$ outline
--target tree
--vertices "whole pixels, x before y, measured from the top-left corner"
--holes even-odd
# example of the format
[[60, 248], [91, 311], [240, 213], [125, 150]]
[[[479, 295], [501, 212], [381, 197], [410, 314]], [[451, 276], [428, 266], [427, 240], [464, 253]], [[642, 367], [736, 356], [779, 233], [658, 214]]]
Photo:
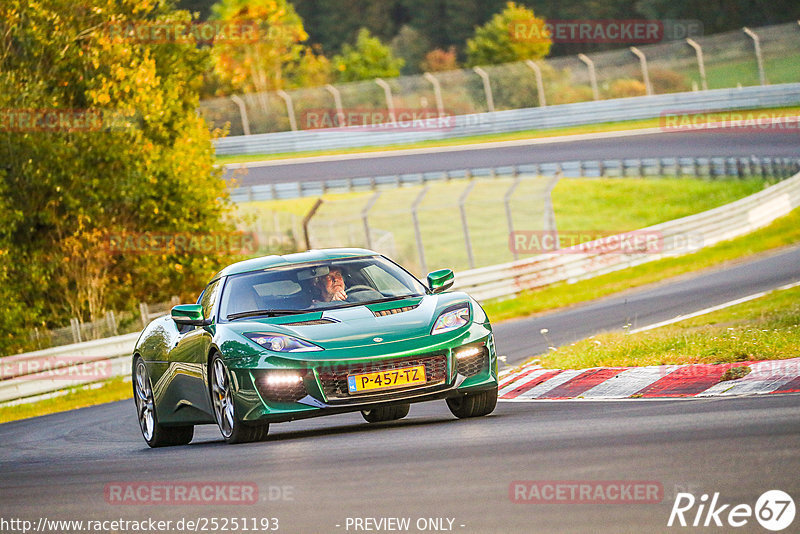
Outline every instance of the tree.
[[394, 57], [390, 48], [382, 43], [377, 37], [373, 37], [367, 28], [362, 28], [359, 32], [354, 46], [347, 44], [343, 45], [342, 54], [334, 57], [333, 62], [337, 72], [338, 79], [343, 82], [373, 79], [379, 77], [396, 77], [400, 75], [400, 70], [404, 64], [404, 60]]
[[430, 48], [430, 44], [426, 37], [417, 30], [405, 24], [391, 42], [391, 50], [396, 57], [403, 59], [404, 65], [400, 72], [405, 75], [419, 73], [426, 54]]
[[212, 51], [215, 62], [214, 71], [220, 83], [217, 92], [221, 94], [258, 92], [299, 87], [312, 84], [322, 85], [328, 81], [330, 70], [329, 62], [324, 56], [316, 54], [305, 42], [308, 38], [303, 26], [303, 22], [290, 3], [285, 0], [222, 0], [212, 7], [212, 20], [244, 27], [254, 24], [257, 29], [257, 40], [245, 39], [223, 41], [214, 44]]
[[311, 42], [321, 45], [323, 51], [329, 56], [340, 53], [344, 44], [352, 41], [361, 27], [365, 27], [384, 42], [388, 42], [399, 33], [400, 29], [407, 21], [407, 15], [401, 4], [401, 0], [337, 0], [333, 1], [307, 0], [290, 0], [305, 22]]
[[523, 38], [515, 37], [512, 33], [512, 27], [519, 25], [532, 29], [543, 28], [545, 21], [540, 18], [536, 18], [532, 10], [518, 5], [513, 2], [508, 2], [505, 9], [500, 13], [494, 15], [490, 21], [475, 30], [474, 37], [467, 41], [467, 66], [485, 65], [507, 63], [529, 59], [540, 59], [546, 56], [550, 52], [551, 40], [542, 32], [537, 32], [537, 38]]
[[[33, 326], [61, 326], [73, 313], [83, 320], [95, 318], [105, 309], [122, 309], [140, 300], [159, 301], [176, 294], [193, 299], [212, 273], [232, 258], [226, 249], [202, 254], [186, 250], [127, 254], [109, 250], [107, 236], [112, 233], [213, 233], [233, 230], [226, 186], [215, 166], [209, 126], [196, 114], [202, 73], [211, 68], [208, 52], [193, 42], [151, 42], [134, 30], [189, 24], [190, 14], [166, 8], [159, 0], [124, 3], [113, 0], [87, 0], [78, 8], [72, 0], [38, 0], [33, 8], [28, 0], [7, 0], [0, 4], [0, 208], [0, 318], [4, 332], [14, 336], [0, 339], [0, 352], [23, 348], [26, 330]], [[60, 119], [56, 122], [22, 123], [41, 111]]]
[[427, 72], [432, 72], [454, 70], [458, 68], [457, 57], [455, 47], [451, 46], [447, 51], [440, 49], [435, 49], [427, 53], [423, 62], [422, 63], [422, 68]]

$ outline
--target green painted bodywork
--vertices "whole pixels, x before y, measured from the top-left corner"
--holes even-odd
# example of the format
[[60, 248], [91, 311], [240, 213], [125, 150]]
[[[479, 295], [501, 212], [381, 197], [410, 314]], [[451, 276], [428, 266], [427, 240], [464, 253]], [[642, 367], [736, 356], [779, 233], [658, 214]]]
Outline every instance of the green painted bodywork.
[[[236, 413], [245, 422], [276, 422], [346, 411], [355, 411], [389, 403], [410, 402], [449, 397], [497, 387], [497, 362], [491, 326], [480, 304], [463, 292], [443, 292], [393, 301], [291, 315], [221, 322], [214, 318], [208, 326], [179, 326], [170, 315], [156, 319], [145, 328], [136, 344], [133, 357], [142, 356], [150, 374], [158, 420], [162, 425], [176, 425], [214, 423], [209, 384], [209, 361], [216, 352], [220, 354], [231, 374]], [[431, 393], [408, 388], [406, 396], [388, 401], [366, 401], [357, 398], [350, 402], [331, 402], [321, 389], [319, 374], [329, 368], [433, 353], [446, 353], [447, 363], [446, 384]], [[297, 254], [259, 258], [231, 265], [213, 277], [212, 281], [235, 274], [312, 261], [377, 255], [373, 252], [361, 249], [338, 249], [331, 251], [313, 251]], [[303, 402], [278, 402], [263, 400], [254, 382], [266, 372], [277, 369], [293, 369], [305, 372], [304, 385], [308, 395]], [[271, 352], [242, 335], [246, 333], [268, 333], [289, 335], [312, 343], [324, 349], [319, 351], [284, 353]], [[454, 351], [465, 345], [487, 346], [489, 363], [482, 373], [466, 378], [456, 374]], [[461, 303], [469, 303], [472, 319], [465, 325], [452, 331], [431, 336], [432, 325], [443, 311]], [[378, 317], [374, 312], [405, 307], [414, 309]], [[319, 320], [324, 317], [334, 323], [298, 325], [290, 323]]]

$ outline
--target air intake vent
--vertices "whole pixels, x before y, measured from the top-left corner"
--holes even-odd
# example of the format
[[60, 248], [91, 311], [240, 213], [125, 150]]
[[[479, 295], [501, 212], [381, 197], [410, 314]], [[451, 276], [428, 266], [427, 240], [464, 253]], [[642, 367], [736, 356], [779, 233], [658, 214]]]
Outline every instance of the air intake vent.
[[404, 312], [409, 311], [416, 308], [417, 304], [412, 306], [409, 306], [394, 308], [378, 311], [373, 311], [373, 314], [377, 317], [385, 316]]
[[321, 319], [298, 321], [299, 322], [282, 323], [283, 325], [290, 326], [295, 326], [316, 325], [332, 323], [337, 323], [338, 321], [326, 318], [321, 318]]

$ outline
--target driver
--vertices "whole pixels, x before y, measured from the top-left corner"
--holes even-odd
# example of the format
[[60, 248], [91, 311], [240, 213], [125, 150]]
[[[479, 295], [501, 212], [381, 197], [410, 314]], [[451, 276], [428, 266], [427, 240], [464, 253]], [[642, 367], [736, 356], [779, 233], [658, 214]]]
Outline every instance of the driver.
[[343, 301], [347, 299], [347, 295], [345, 291], [345, 285], [341, 270], [333, 266], [326, 275], [319, 276], [314, 279], [313, 284], [318, 290], [322, 301], [326, 302], [335, 301]]

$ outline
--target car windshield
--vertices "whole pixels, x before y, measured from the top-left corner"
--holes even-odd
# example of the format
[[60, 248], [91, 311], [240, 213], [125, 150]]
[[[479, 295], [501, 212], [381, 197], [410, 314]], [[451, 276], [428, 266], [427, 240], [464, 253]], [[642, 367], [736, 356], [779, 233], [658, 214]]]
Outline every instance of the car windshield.
[[371, 303], [424, 295], [426, 290], [418, 280], [394, 263], [381, 256], [331, 260], [278, 267], [230, 276], [225, 284], [221, 300], [220, 317], [223, 322], [250, 317], [284, 315]]

